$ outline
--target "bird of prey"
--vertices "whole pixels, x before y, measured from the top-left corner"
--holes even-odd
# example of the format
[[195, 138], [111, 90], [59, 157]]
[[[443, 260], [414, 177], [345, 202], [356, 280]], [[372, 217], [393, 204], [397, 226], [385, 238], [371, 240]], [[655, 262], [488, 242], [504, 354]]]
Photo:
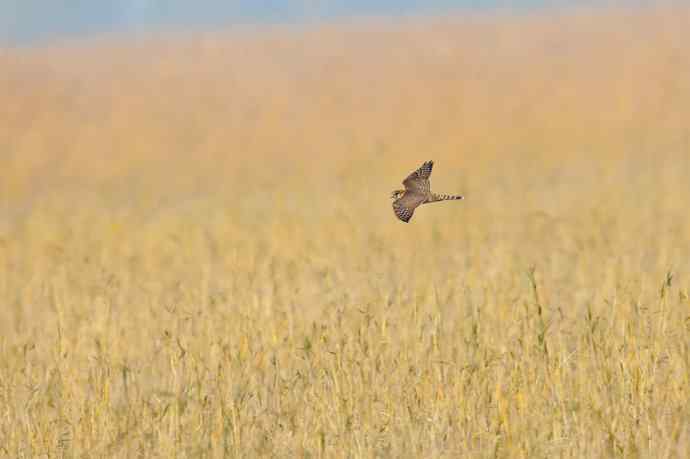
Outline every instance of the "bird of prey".
[[410, 174], [403, 182], [405, 190], [396, 190], [392, 192], [391, 197], [394, 200], [392, 205], [395, 215], [403, 222], [409, 222], [413, 215], [415, 209], [422, 204], [451, 200], [461, 200], [464, 196], [454, 195], [438, 194], [431, 192], [429, 178], [431, 174], [433, 166], [433, 161], [427, 161], [418, 169]]

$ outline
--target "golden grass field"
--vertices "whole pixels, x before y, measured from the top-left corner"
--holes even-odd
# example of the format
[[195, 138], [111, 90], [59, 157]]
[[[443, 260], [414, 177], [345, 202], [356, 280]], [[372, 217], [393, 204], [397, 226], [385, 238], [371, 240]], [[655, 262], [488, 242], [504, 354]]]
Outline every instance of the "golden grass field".
[[[553, 458], [562, 457], [690, 458], [690, 46], [689, 9], [662, 9], [573, 10], [515, 16], [502, 14], [387, 20], [126, 38], [110, 37], [0, 52], [0, 458], [445, 457]], [[388, 197], [408, 173], [429, 158], [436, 161], [432, 184], [438, 192], [465, 194], [466, 200], [421, 207], [409, 225], [395, 220]]]

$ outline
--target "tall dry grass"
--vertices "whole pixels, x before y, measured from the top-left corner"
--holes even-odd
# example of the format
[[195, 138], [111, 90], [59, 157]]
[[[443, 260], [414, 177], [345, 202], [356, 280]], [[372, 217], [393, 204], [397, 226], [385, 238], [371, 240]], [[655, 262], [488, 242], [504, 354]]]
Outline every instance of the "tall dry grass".
[[[684, 458], [690, 456], [690, 214], [690, 33], [687, 9], [622, 9], [523, 15], [479, 15], [219, 33], [190, 37], [145, 37], [2, 51], [0, 64], [0, 456], [12, 458], [179, 457], [639, 457]], [[432, 183], [438, 191], [464, 193], [466, 201], [422, 207], [408, 226], [394, 219], [387, 196], [410, 170], [429, 158], [437, 161]]]

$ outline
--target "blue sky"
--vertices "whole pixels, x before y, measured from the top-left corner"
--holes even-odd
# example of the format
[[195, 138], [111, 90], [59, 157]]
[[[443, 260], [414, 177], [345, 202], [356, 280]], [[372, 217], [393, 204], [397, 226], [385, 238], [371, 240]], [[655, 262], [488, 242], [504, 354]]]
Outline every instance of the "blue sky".
[[374, 0], [158, 0], [0, 0], [0, 44], [9, 45], [39, 44], [65, 38], [86, 37], [102, 33], [144, 30], [164, 26], [187, 28], [216, 27], [234, 23], [278, 23], [308, 21], [353, 16], [414, 14], [418, 12], [427, 13], [437, 13], [457, 9], [490, 9], [495, 8], [532, 9], [544, 6], [603, 3], [596, 0]]

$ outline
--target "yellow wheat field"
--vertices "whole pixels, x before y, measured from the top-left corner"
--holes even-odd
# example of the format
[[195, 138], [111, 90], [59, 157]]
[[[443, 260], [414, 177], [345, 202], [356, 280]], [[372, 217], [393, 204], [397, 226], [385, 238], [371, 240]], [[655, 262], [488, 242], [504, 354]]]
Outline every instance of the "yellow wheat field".
[[[348, 458], [565, 457], [690, 458], [690, 41], [687, 8], [556, 11], [526, 15], [493, 14], [219, 31], [205, 34], [106, 38], [27, 49], [6, 49], [0, 59], [0, 458], [145, 458], [303, 457]], [[408, 226], [394, 218], [388, 197], [410, 171], [429, 158], [437, 162], [431, 184], [440, 191], [465, 194], [465, 201], [423, 206]]]

